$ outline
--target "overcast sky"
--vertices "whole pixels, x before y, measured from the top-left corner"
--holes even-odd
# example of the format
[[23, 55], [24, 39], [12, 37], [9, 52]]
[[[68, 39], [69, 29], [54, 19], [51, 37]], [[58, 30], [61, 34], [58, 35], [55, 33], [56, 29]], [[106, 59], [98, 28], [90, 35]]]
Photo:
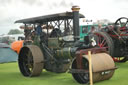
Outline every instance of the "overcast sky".
[[10, 29], [19, 29], [20, 24], [14, 24], [15, 21], [21, 19], [31, 17], [40, 16], [50, 14], [63, 12], [67, 11], [71, 11], [72, 4], [73, 5], [79, 5], [81, 9], [80, 8], [80, 13], [84, 14], [87, 20], [88, 19], [92, 19], [93, 21], [103, 19], [107, 19], [111, 21], [114, 21], [120, 17], [128, 17], [128, 0], [0, 0], [0, 35], [3, 34], [7, 34]]

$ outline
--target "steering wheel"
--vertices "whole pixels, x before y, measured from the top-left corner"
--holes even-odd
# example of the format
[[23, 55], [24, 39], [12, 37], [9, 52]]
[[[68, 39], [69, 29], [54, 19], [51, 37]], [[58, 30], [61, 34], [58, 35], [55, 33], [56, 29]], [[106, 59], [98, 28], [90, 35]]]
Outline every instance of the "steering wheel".
[[127, 29], [128, 23], [128, 18], [124, 17], [120, 17], [122, 18], [117, 19], [115, 23], [114, 23], [117, 28], [116, 30], [119, 31], [125, 31]]

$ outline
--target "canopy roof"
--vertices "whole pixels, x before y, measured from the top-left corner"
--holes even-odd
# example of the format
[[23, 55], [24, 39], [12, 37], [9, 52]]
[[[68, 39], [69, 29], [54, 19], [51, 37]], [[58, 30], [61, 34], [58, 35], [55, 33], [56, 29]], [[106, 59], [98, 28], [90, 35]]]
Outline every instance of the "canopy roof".
[[[71, 12], [63, 12], [65, 13], [60, 13], [48, 15], [36, 17], [24, 19], [18, 20], [14, 22], [17, 23], [27, 23], [25, 24], [30, 23], [39, 23], [46, 22], [59, 20], [68, 19], [72, 19], [73, 17], [73, 13]], [[79, 14], [80, 19], [81, 18], [82, 18], [86, 17], [82, 14]]]

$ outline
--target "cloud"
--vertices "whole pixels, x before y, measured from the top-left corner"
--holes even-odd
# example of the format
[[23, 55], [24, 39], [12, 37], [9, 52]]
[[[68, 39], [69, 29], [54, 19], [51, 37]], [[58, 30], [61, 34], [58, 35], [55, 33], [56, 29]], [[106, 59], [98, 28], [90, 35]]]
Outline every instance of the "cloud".
[[0, 0], [0, 5], [6, 5], [12, 2], [12, 0]]
[[22, 0], [22, 2], [28, 4], [29, 5], [33, 5], [37, 3], [39, 1], [37, 0]]
[[22, 0], [22, 2], [31, 6], [34, 5], [41, 6], [45, 3], [42, 3], [46, 1], [44, 0], [40, 1], [42, 0]]
[[[71, 11], [71, 7], [74, 5], [79, 5], [81, 9], [80, 8], [80, 12], [84, 14], [86, 17], [87, 18], [94, 20], [97, 19], [107, 19], [115, 21], [118, 18], [122, 16], [124, 16], [128, 17], [128, 11], [127, 13], [128, 7], [127, 5], [128, 1], [128, 0], [83, 0], [85, 1], [81, 0], [0, 0], [0, 29], [6, 28], [6, 30], [4, 32], [13, 28], [18, 28], [18, 25], [13, 23], [15, 22], [14, 21], [25, 18], [38, 16], [50, 14], [62, 12], [67, 11]], [[2, 31], [1, 33], [3, 33]]]

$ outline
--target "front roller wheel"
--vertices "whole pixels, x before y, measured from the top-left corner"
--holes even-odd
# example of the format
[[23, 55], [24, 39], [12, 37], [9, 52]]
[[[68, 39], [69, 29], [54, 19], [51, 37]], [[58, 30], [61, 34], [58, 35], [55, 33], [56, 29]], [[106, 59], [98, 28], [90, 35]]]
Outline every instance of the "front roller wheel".
[[[73, 78], [79, 83], [81, 84], [85, 84], [89, 82], [89, 73], [72, 73]], [[88, 72], [89, 72], [89, 62], [84, 58], [82, 58], [82, 64], [83, 70], [84, 70]], [[72, 68], [73, 69], [77, 69], [77, 63], [76, 58], [75, 58], [72, 63], [71, 69]]]
[[44, 64], [43, 62], [44, 58], [42, 53], [39, 47], [34, 45], [29, 45], [24, 47], [23, 47], [20, 52], [19, 54], [18, 61], [20, 71], [24, 76], [29, 77], [35, 76], [39, 76], [42, 71]]
[[[115, 68], [115, 64], [112, 58], [106, 53], [95, 53], [97, 54], [92, 54], [91, 61], [92, 59], [91, 65], [93, 78], [93, 82], [97, 82], [99, 81], [106, 80], [110, 79], [113, 75], [115, 71], [116, 67]], [[71, 71], [72, 75], [77, 82], [81, 84], [85, 84], [89, 83], [90, 78], [89, 77], [89, 56], [87, 55], [82, 55], [82, 59], [83, 60], [79, 60], [78, 58], [74, 58], [73, 62], [72, 63]], [[80, 58], [81, 58], [80, 56], [79, 59]]]

